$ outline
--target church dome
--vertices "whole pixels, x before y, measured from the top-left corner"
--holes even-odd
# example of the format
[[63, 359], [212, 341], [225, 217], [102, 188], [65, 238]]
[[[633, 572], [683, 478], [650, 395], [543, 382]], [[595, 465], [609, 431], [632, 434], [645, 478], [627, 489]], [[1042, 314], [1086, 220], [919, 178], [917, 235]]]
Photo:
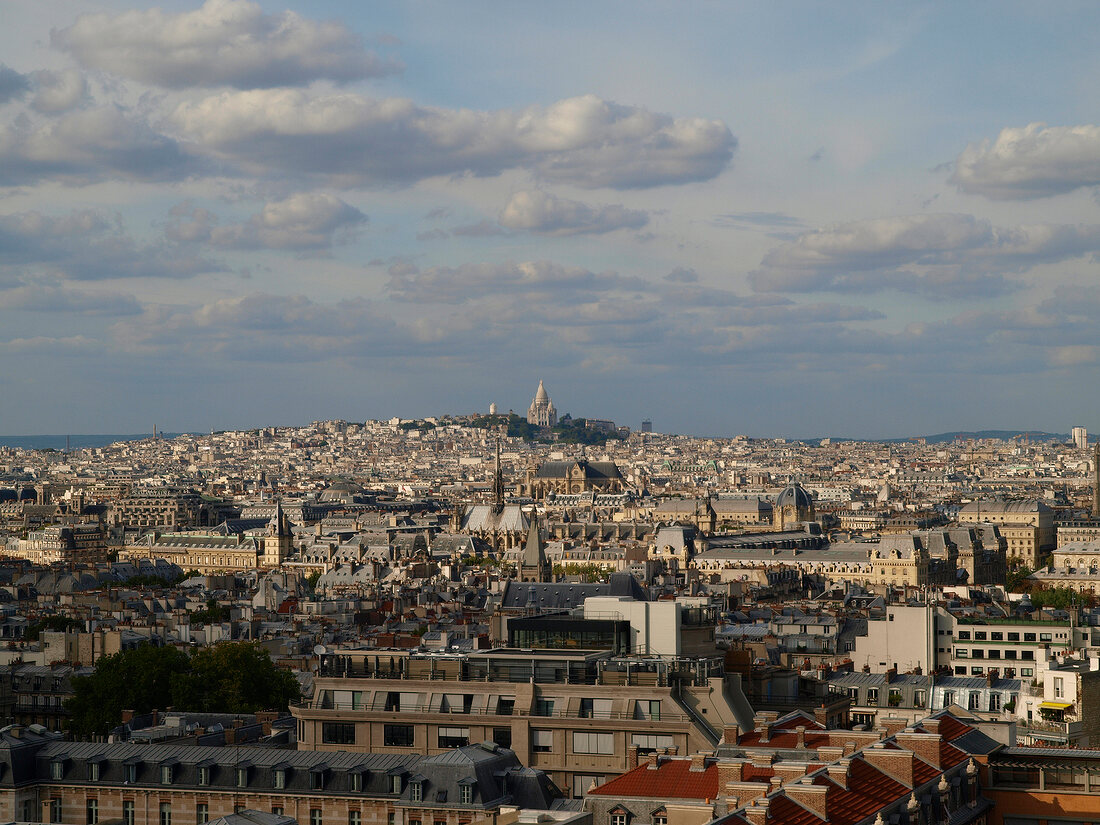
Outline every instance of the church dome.
[[550, 400], [548, 394], [544, 387], [542, 379], [540, 379], [535, 398], [535, 403], [546, 403]]
[[791, 484], [780, 493], [776, 500], [775, 505], [777, 507], [793, 506], [802, 509], [807, 509], [812, 507], [812, 496], [801, 485], [796, 482]]

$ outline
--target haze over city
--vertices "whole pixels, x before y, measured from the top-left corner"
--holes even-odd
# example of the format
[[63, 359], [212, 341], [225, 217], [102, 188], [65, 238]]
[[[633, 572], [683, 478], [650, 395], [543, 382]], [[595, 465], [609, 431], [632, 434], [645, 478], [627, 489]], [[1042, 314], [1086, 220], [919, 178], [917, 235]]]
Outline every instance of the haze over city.
[[540, 377], [562, 411], [636, 425], [648, 416], [660, 431], [711, 435], [901, 437], [965, 429], [1096, 430], [1098, 368], [1100, 131], [1095, 84], [1100, 8], [1078, 4], [552, 4], [289, 2], [158, 2], [7, 0], [0, 37], [0, 337], [3, 433], [205, 431], [343, 418], [356, 421], [525, 408]]

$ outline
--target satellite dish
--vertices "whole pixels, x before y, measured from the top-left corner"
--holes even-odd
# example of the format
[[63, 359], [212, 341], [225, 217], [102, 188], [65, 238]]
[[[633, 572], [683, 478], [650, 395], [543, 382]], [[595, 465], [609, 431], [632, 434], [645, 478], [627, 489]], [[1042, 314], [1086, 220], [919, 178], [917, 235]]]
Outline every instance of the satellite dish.
[[328, 652], [326, 648], [323, 644], [317, 644], [313, 649], [313, 653], [319, 656], [325, 655]]

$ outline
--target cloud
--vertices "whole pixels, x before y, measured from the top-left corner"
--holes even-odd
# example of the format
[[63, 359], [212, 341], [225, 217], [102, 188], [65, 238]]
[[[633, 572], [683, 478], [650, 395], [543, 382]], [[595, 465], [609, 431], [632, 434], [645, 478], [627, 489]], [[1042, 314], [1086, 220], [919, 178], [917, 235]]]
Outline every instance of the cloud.
[[106, 180], [177, 181], [197, 171], [197, 165], [176, 141], [157, 133], [144, 122], [130, 118], [113, 105], [69, 113], [36, 128], [23, 117], [0, 128], [0, 185], [23, 185], [48, 179], [71, 184], [85, 184]]
[[582, 202], [560, 198], [540, 190], [519, 191], [513, 195], [500, 214], [500, 223], [507, 228], [560, 236], [583, 234], [601, 234], [621, 229], [639, 229], [649, 222], [648, 212], [628, 209], [621, 205], [590, 206]]
[[596, 273], [577, 267], [569, 267], [547, 261], [497, 264], [467, 264], [457, 267], [433, 267], [422, 271], [409, 265], [391, 267], [387, 290], [396, 300], [408, 302], [449, 304], [465, 302], [485, 297], [539, 293], [553, 293], [556, 300], [578, 293], [597, 293], [626, 288], [642, 288], [646, 283], [640, 279], [624, 277], [612, 272]]
[[719, 215], [712, 221], [715, 226], [751, 231], [757, 231], [764, 232], [767, 236], [785, 240], [791, 240], [797, 237], [800, 232], [806, 229], [804, 222], [794, 217], [781, 212], [765, 212], [754, 211], [739, 213], [731, 213]]
[[968, 145], [957, 158], [954, 173], [950, 179], [962, 192], [981, 195], [994, 200], [1020, 200], [1047, 197], [1070, 192], [1080, 188], [1100, 185], [1100, 126], [1090, 125], [1049, 127], [1042, 123], [1032, 123], [1025, 127], [1004, 128], [993, 142], [986, 140]]
[[698, 282], [698, 274], [694, 269], [681, 267], [677, 267], [663, 277], [666, 282], [686, 284]]
[[451, 234], [462, 237], [486, 237], [506, 235], [510, 233], [498, 224], [488, 220], [483, 220], [476, 223], [456, 226], [451, 230]]
[[122, 293], [84, 290], [62, 283], [51, 284], [38, 282], [32, 282], [0, 292], [0, 308], [43, 313], [63, 313], [90, 316], [107, 316], [114, 317], [140, 314], [142, 308], [133, 296]]
[[269, 202], [246, 222], [219, 225], [217, 217], [208, 210], [181, 203], [171, 210], [171, 220], [166, 229], [167, 237], [178, 242], [205, 243], [224, 249], [264, 249], [321, 250], [351, 239], [356, 229], [367, 222], [367, 216], [339, 198], [327, 193], [297, 193], [282, 200]]
[[30, 88], [30, 83], [26, 76], [10, 68], [4, 64], [0, 62], [0, 105], [5, 103], [22, 98]]
[[85, 97], [87, 93], [86, 81], [82, 73], [74, 69], [67, 69], [59, 71], [42, 70], [31, 73], [31, 81], [35, 91], [31, 104], [32, 108], [42, 113], [55, 114], [66, 111], [78, 105]]
[[338, 21], [313, 22], [288, 11], [278, 15], [265, 15], [259, 4], [245, 0], [208, 0], [197, 10], [172, 15], [158, 8], [126, 11], [114, 16], [106, 13], [81, 15], [71, 27], [52, 31], [51, 44], [73, 56], [82, 65], [150, 85], [174, 89], [227, 86], [245, 89], [300, 85], [323, 79], [346, 82], [398, 72], [399, 66], [364, 50], [361, 40]]
[[840, 224], [808, 232], [766, 254], [759, 269], [749, 275], [754, 288], [761, 291], [798, 292], [894, 289], [937, 297], [989, 294], [1008, 291], [1017, 287], [1005, 274], [1022, 272], [1035, 265], [1069, 259], [1100, 250], [1100, 225], [1023, 225], [997, 229], [988, 221], [963, 214], [933, 214], [883, 218]]
[[117, 218], [94, 210], [76, 210], [59, 218], [33, 211], [0, 216], [0, 271], [12, 272], [30, 269], [76, 280], [94, 280], [139, 277], [187, 277], [200, 273], [220, 270], [219, 265], [173, 245], [162, 243], [140, 244], [124, 232]]
[[439, 175], [495, 176], [508, 169], [526, 168], [545, 180], [569, 183], [588, 188], [607, 187], [629, 189], [712, 179], [729, 163], [737, 142], [723, 122], [696, 118], [675, 118], [609, 102], [591, 95], [516, 110], [478, 111], [419, 106], [406, 99], [370, 99], [357, 94], [315, 95], [294, 88], [227, 92], [201, 100], [180, 103], [169, 119], [176, 129], [214, 155], [255, 174], [294, 174], [319, 178], [331, 186], [349, 187], [412, 182]]

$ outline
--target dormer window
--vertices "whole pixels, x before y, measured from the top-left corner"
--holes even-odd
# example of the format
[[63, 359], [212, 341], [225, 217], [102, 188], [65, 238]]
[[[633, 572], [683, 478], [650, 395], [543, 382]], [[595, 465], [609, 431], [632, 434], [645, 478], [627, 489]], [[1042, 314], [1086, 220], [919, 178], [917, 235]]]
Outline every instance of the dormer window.
[[410, 783], [410, 801], [417, 802], [423, 801], [423, 781], [415, 781]]
[[237, 787], [247, 787], [248, 781], [248, 766], [238, 766], [237, 771]]
[[137, 775], [137, 763], [129, 763], [124, 765], [125, 782], [129, 784], [135, 784]]
[[59, 758], [52, 761], [50, 771], [51, 779], [60, 780], [64, 777], [64, 768], [65, 758]]
[[87, 777], [88, 781], [95, 782], [99, 781], [100, 777], [100, 763], [97, 761], [92, 761], [87, 764]]
[[210, 785], [210, 768], [207, 766], [200, 766], [198, 769], [198, 784], [201, 786], [206, 786]]
[[286, 776], [287, 772], [285, 768], [275, 769], [273, 773], [273, 787], [276, 789], [286, 789]]
[[172, 784], [173, 780], [173, 765], [170, 764], [161, 766], [161, 784], [168, 785]]
[[310, 769], [310, 786], [312, 790], [323, 790], [325, 786], [325, 776], [327, 768], [322, 765]]

